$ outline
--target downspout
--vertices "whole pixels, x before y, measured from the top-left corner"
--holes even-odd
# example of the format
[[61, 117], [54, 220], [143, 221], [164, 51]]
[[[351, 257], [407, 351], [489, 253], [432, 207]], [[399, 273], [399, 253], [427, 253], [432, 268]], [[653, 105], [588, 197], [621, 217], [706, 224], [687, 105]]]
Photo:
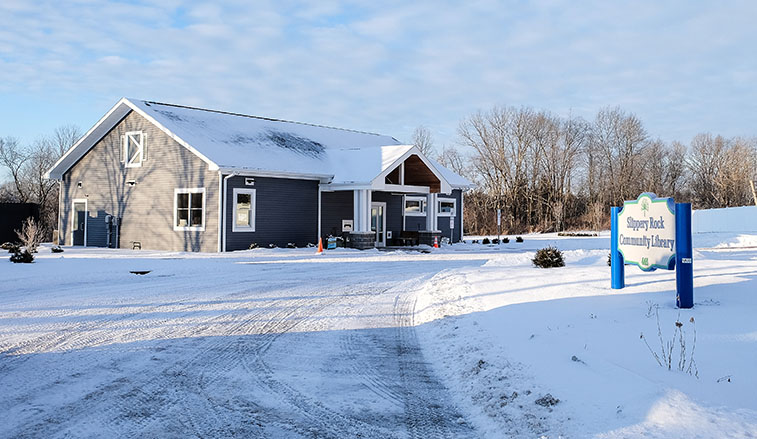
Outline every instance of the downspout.
[[464, 222], [464, 194], [465, 190], [461, 189], [461, 196], [460, 201], [461, 199], [460, 214], [460, 235], [461, 237], [460, 242], [462, 242], [464, 237], [464, 230], [463, 226]]
[[231, 173], [223, 178], [223, 197], [222, 204], [223, 202], [222, 211], [222, 222], [223, 220], [222, 229], [222, 252], [226, 252], [226, 221], [227, 199], [227, 180], [232, 177], [237, 175], [235, 173]]
[[322, 236], [321, 224], [322, 220], [322, 193], [320, 181], [319, 180], [318, 191], [318, 218], [317, 233], [318, 240], [320, 240]]
[[223, 226], [222, 217], [223, 210], [222, 189], [223, 179], [221, 171], [219, 169], [218, 174], [219, 180], [218, 195], [219, 199], [218, 208], [218, 253], [222, 252], [222, 224]]
[[59, 181], [59, 194], [58, 207], [59, 213], [58, 211], [57, 225], [58, 230], [57, 235], [58, 245], [65, 245], [65, 235], [63, 241], [61, 243], [61, 236], [62, 232], [61, 226], [62, 204], [61, 199], [62, 201], [63, 179], [62, 175]]

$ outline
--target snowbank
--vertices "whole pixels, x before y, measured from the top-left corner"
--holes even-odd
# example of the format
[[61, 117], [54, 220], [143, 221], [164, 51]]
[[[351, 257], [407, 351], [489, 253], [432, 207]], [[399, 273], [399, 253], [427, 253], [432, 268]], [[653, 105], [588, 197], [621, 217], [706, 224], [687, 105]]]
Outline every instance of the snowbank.
[[[757, 234], [701, 234], [694, 238], [702, 246], [695, 255], [695, 307], [690, 310], [675, 309], [675, 274], [660, 270], [649, 274], [627, 267], [625, 290], [611, 290], [607, 254], [608, 238], [565, 238], [524, 235], [523, 251], [517, 252], [513, 243], [505, 245], [510, 251], [494, 254], [484, 266], [443, 272], [434, 277], [418, 295], [419, 332], [429, 360], [459, 399], [467, 403], [468, 416], [486, 437], [591, 437], [614, 438], [639, 437], [669, 438], [674, 437], [735, 438], [757, 437], [757, 381], [755, 377], [757, 325], [752, 313], [757, 306], [757, 250], [734, 246], [757, 241]], [[530, 264], [531, 249], [548, 243], [564, 250], [567, 267], [542, 270]], [[681, 346], [680, 332], [673, 341], [672, 370], [659, 366], [640, 334], [660, 357], [661, 344], [673, 340], [676, 321], [681, 322], [685, 349], [682, 371], [678, 370]], [[549, 396], [559, 403], [539, 405]]]
[[728, 232], [757, 232], [757, 206], [744, 206], [738, 207], [717, 209], [695, 210], [692, 213], [692, 225], [693, 233]]

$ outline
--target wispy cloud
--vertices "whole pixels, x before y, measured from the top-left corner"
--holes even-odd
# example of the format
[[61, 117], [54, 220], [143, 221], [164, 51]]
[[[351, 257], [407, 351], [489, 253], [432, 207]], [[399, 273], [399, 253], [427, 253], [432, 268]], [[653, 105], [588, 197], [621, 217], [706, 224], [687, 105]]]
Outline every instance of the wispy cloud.
[[[90, 125], [120, 96], [140, 97], [382, 132], [405, 140], [420, 123], [432, 128], [439, 143], [454, 141], [458, 120], [474, 111], [496, 105], [527, 105], [590, 118], [600, 106], [620, 105], [644, 118], [650, 132], [666, 139], [688, 140], [695, 132], [706, 130], [732, 135], [755, 135], [757, 112], [757, 58], [753, 54], [757, 32], [752, 22], [757, 9], [754, 2], [526, 2], [474, 1], [461, 4], [429, 1], [356, 4], [352, 2], [227, 2], [222, 4], [170, 1], [153, 5], [141, 2], [32, 2], [5, 0], [0, 5], [0, 135], [29, 135], [21, 131], [72, 122]], [[85, 109], [62, 113], [57, 120], [33, 120], [39, 113], [19, 102], [47, 102], [51, 107]]]

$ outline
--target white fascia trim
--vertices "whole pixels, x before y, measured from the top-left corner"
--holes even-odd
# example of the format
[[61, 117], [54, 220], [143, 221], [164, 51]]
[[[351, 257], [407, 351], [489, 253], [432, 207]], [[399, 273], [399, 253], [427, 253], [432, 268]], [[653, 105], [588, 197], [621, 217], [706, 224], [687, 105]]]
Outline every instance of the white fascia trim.
[[430, 188], [426, 186], [404, 185], [381, 184], [372, 186], [372, 190], [378, 191], [395, 192], [414, 193], [419, 193], [426, 194], [430, 193]]
[[121, 99], [125, 103], [136, 112], [160, 129], [178, 143], [186, 148], [208, 164], [208, 171], [215, 171], [219, 170], [219, 166], [190, 145], [178, 136], [169, 130], [152, 117], [126, 98]]
[[[204, 231], [206, 222], [206, 202], [207, 200], [205, 188], [174, 188], [173, 229], [175, 231]], [[202, 226], [177, 226], [177, 194], [191, 194], [193, 193], [202, 193], [203, 195], [202, 199], [203, 203], [202, 208]], [[188, 220], [191, 220], [191, 198], [190, 196], [188, 209], [189, 211], [188, 216]]]
[[327, 192], [341, 191], [364, 190], [374, 190], [373, 186], [369, 184], [359, 184], [347, 183], [335, 184], [332, 183], [328, 184], [320, 184], [322, 191]]
[[255, 170], [241, 168], [226, 167], [218, 169], [224, 174], [234, 174], [240, 176], [250, 176], [293, 179], [308, 180], [318, 180], [322, 183], [328, 183], [332, 180], [334, 176], [329, 174], [313, 174], [279, 171]]
[[443, 176], [426, 158], [416, 146], [413, 146], [398, 158], [375, 178], [373, 179], [372, 184], [383, 184], [385, 177], [408, 158], [412, 155], [417, 155], [422, 161], [440, 181], [440, 192], [447, 194], [452, 192], [452, 187], [448, 181]]
[[[94, 131], [108, 119], [115, 111], [121, 107], [121, 105], [126, 103], [126, 99], [122, 98], [91, 128], [67, 151], [55, 163], [43, 176], [47, 179], [61, 180], [63, 175], [73, 164], [73, 163], [63, 170], [57, 170], [58, 167], [67, 160], [69, 156], [73, 154], [82, 143], [92, 135]], [[86, 151], [78, 158], [80, 158], [88, 151]], [[74, 163], [79, 160], [78, 159], [73, 161]], [[94, 146], [95, 141], [90, 147]]]

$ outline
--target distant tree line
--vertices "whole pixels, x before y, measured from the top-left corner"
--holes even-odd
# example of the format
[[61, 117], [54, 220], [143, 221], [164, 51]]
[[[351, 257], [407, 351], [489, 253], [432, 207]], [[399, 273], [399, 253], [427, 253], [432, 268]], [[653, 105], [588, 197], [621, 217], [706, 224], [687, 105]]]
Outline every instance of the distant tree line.
[[[0, 185], [0, 202], [35, 203], [40, 205], [40, 227], [43, 240], [49, 240], [52, 236], [52, 231], [57, 228], [58, 206], [58, 183], [44, 178], [45, 174], [60, 157], [83, 135], [78, 127], [71, 125], [66, 125], [55, 129], [52, 135], [41, 137], [28, 145], [23, 145], [14, 137], [0, 137], [0, 182], [6, 181]], [[8, 175], [3, 176], [3, 172]]]
[[[638, 117], [617, 107], [600, 109], [592, 121], [572, 116], [563, 117], [526, 107], [497, 107], [468, 116], [459, 123], [457, 144], [435, 152], [431, 131], [422, 125], [413, 134], [413, 143], [451, 169], [473, 181], [478, 186], [465, 194], [465, 234], [490, 234], [496, 232], [496, 209], [502, 209], [502, 232], [509, 233], [609, 228], [609, 208], [646, 191], [662, 196], [673, 196], [678, 202], [691, 202], [695, 209], [741, 206], [754, 203], [750, 181], [757, 180], [757, 138], [726, 137], [704, 133], [696, 135], [688, 145], [676, 141], [665, 142], [649, 135]], [[13, 137], [0, 137], [0, 170], [7, 174], [5, 183], [0, 184], [0, 202], [34, 202], [41, 206], [40, 224], [47, 240], [57, 226], [58, 206], [58, 183], [44, 179], [45, 172], [83, 135], [77, 126], [65, 125], [27, 145], [22, 145]]]
[[653, 192], [660, 196], [672, 196], [679, 202], [691, 202], [696, 209], [740, 206], [754, 203], [750, 180], [757, 178], [757, 138], [727, 138], [706, 133], [696, 135], [688, 146], [678, 142], [665, 142], [650, 136], [638, 117], [617, 107], [601, 109], [591, 121], [572, 116], [564, 117], [526, 107], [496, 107], [488, 111], [474, 114], [459, 122], [457, 147], [445, 147], [437, 157], [440, 162], [476, 183], [477, 188], [465, 194], [465, 232], [471, 234], [496, 234], [496, 209], [502, 209], [502, 229], [504, 233], [544, 232], [571, 229], [609, 229], [609, 208], [636, 197], [642, 192]]

